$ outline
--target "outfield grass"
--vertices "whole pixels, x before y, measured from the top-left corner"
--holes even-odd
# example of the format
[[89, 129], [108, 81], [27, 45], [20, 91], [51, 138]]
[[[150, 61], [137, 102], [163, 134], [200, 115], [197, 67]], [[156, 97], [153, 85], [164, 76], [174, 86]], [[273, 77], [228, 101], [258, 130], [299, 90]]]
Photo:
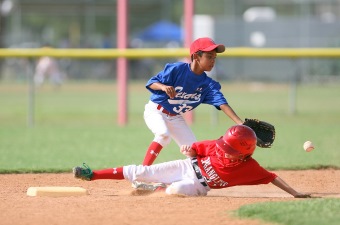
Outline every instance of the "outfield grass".
[[[74, 166], [86, 161], [94, 168], [135, 163], [139, 164], [142, 160], [146, 149], [153, 136], [146, 126], [143, 120], [143, 114], [144, 104], [148, 101], [149, 93], [144, 87], [144, 82], [130, 84], [128, 91], [129, 124], [125, 127], [117, 126], [117, 91], [115, 83], [67, 83], [57, 91], [48, 85], [36, 91], [35, 108], [35, 127], [27, 127], [28, 103], [28, 88], [26, 84], [16, 84], [0, 83], [0, 173], [17, 172], [68, 171]], [[223, 90], [229, 102], [241, 118], [256, 118], [270, 122], [276, 126], [277, 134], [274, 146], [270, 149], [257, 149], [254, 156], [262, 165], [269, 169], [302, 169], [326, 167], [340, 167], [340, 154], [338, 150], [340, 129], [340, 84], [298, 86], [297, 93], [297, 112], [294, 116], [289, 113], [289, 85], [247, 83], [243, 84], [235, 83], [222, 83]], [[195, 122], [192, 127], [198, 139], [215, 139], [222, 135], [229, 126], [234, 125], [231, 120], [210, 106], [203, 105], [195, 110]], [[179, 152], [177, 146], [172, 142], [170, 146], [163, 150], [156, 162], [166, 161], [183, 157]], [[304, 152], [302, 146], [305, 140], [312, 140], [317, 148], [311, 153]]]
[[332, 225], [338, 225], [340, 220], [340, 203], [339, 199], [333, 199], [307, 199], [302, 201], [286, 202], [270, 202], [247, 205], [242, 206], [236, 212], [235, 210], [235, 215], [244, 218], [260, 219], [260, 220], [268, 223], [269, 222], [276, 224], [295, 225], [319, 225], [323, 224]]

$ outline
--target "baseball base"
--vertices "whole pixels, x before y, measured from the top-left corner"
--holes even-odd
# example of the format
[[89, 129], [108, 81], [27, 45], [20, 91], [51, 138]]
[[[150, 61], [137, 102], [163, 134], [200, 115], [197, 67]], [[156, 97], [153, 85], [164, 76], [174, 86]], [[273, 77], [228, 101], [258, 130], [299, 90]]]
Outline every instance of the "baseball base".
[[82, 196], [87, 195], [89, 194], [87, 190], [83, 188], [77, 187], [29, 187], [27, 191], [27, 195], [30, 196], [39, 196], [58, 197], [77, 196]]

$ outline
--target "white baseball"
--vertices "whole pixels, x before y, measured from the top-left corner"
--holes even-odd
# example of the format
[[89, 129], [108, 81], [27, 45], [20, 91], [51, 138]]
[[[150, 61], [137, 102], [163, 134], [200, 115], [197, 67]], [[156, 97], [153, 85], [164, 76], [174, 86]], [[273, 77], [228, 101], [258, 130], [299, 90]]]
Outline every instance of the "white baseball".
[[306, 152], [310, 152], [310, 151], [314, 150], [314, 146], [312, 142], [310, 141], [306, 141], [303, 146], [303, 147]]

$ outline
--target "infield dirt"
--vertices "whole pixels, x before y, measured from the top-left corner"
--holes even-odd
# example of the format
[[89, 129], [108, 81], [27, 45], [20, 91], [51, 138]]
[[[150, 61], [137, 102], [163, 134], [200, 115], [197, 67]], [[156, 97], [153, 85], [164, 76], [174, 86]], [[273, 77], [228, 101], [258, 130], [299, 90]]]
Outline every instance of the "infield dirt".
[[[113, 225], [133, 225], [188, 225], [212, 225], [219, 224], [254, 225], [263, 224], [263, 222], [254, 220], [242, 220], [232, 216], [231, 212], [243, 205], [260, 202], [275, 201], [301, 201], [305, 199], [296, 199], [271, 184], [252, 186], [242, 186], [210, 191], [207, 197], [191, 197], [167, 196], [161, 192], [146, 195], [136, 194], [127, 181], [104, 180], [88, 182], [74, 179], [71, 173], [64, 174], [0, 174], [0, 220], [2, 225], [24, 224], [33, 225], [55, 224], [59, 225], [104, 225], [108, 224]], [[275, 172], [297, 190], [310, 193], [314, 196], [331, 197], [340, 197], [340, 170], [326, 169], [328, 170], [280, 171]], [[32, 186], [65, 186], [86, 188], [90, 194], [86, 196], [76, 197], [32, 197], [26, 195], [27, 189]]]

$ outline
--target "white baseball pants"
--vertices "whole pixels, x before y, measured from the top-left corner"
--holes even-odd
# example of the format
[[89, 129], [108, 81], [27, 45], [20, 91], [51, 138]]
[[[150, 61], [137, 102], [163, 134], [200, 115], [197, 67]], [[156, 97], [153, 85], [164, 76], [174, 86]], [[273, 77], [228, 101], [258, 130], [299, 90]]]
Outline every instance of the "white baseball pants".
[[186, 122], [182, 115], [174, 116], [169, 116], [163, 113], [157, 109], [158, 104], [150, 101], [145, 105], [144, 118], [145, 122], [149, 129], [153, 132], [154, 136], [154, 141], [158, 143], [164, 147], [170, 143], [172, 137], [179, 147], [182, 145], [190, 145], [197, 141], [196, 137]]
[[178, 160], [166, 162], [149, 166], [135, 165], [124, 166], [123, 169], [124, 178], [131, 182], [135, 181], [146, 182], [160, 182], [169, 185], [166, 189], [166, 193], [170, 195], [175, 194], [191, 196], [205, 196], [210, 189], [210, 188], [202, 185], [198, 179], [192, 165], [190, 158], [182, 160]]

